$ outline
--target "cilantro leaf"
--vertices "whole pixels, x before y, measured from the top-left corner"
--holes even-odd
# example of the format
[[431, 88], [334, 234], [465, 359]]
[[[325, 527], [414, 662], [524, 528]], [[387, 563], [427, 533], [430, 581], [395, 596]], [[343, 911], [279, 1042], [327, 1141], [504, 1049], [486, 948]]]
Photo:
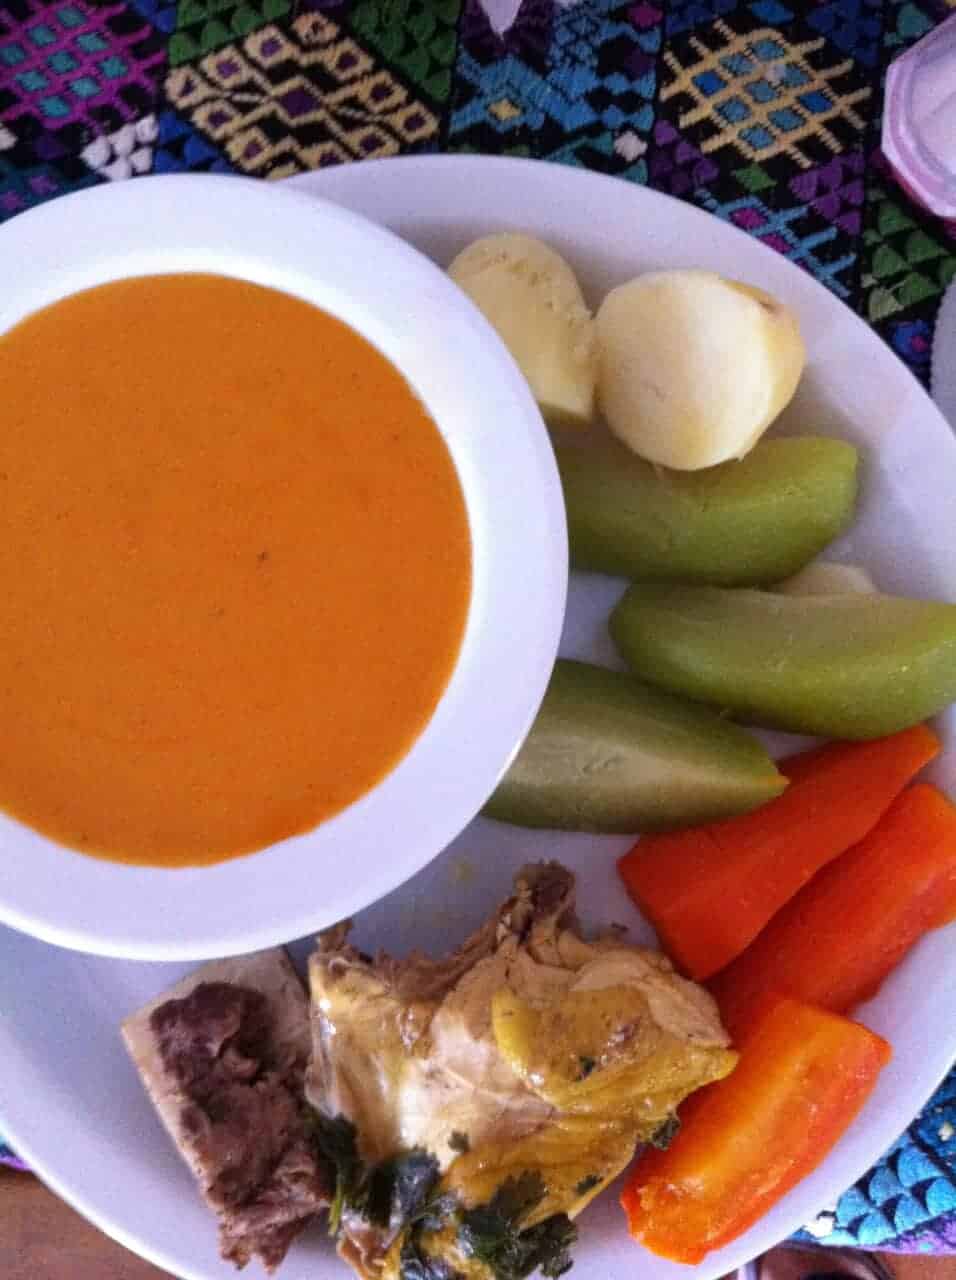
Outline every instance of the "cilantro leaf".
[[343, 1115], [330, 1117], [313, 1108], [307, 1108], [305, 1118], [306, 1131], [330, 1172], [334, 1188], [329, 1210], [329, 1233], [334, 1236], [338, 1231], [344, 1209], [355, 1197], [364, 1178], [364, 1165], [358, 1151], [356, 1127]]
[[414, 1149], [382, 1162], [369, 1173], [364, 1190], [361, 1207], [370, 1224], [383, 1228], [413, 1221], [420, 1217], [428, 1204], [440, 1176], [438, 1161], [434, 1156], [422, 1149]]
[[[553, 1280], [569, 1271], [574, 1263], [569, 1251], [577, 1239], [577, 1228], [565, 1214], [557, 1214], [521, 1233], [520, 1240], [525, 1247], [532, 1271], [537, 1267], [543, 1276]], [[523, 1276], [529, 1275], [531, 1271], [522, 1271]]]
[[400, 1257], [399, 1280], [465, 1280], [445, 1259], [422, 1252], [421, 1242], [424, 1232], [438, 1232], [456, 1218], [459, 1205], [457, 1196], [449, 1191], [440, 1195], [433, 1192], [409, 1222], [409, 1229], [403, 1242]]
[[453, 1192], [446, 1193], [429, 1198], [418, 1216], [412, 1220], [412, 1225], [419, 1228], [423, 1231], [439, 1231], [457, 1214], [459, 1206], [458, 1196]]
[[[334, 1187], [329, 1213], [329, 1229], [333, 1237], [339, 1233], [346, 1208], [364, 1217], [370, 1225], [383, 1229], [408, 1228], [400, 1256], [400, 1280], [464, 1280], [446, 1260], [423, 1253], [421, 1243], [423, 1232], [440, 1230], [451, 1222], [458, 1222], [458, 1242], [465, 1255], [485, 1265], [495, 1280], [524, 1280], [538, 1270], [549, 1280], [555, 1280], [571, 1268], [570, 1250], [578, 1233], [565, 1214], [556, 1214], [528, 1228], [521, 1225], [545, 1198], [546, 1190], [540, 1174], [530, 1171], [504, 1181], [487, 1204], [462, 1211], [454, 1193], [439, 1194], [440, 1170], [436, 1157], [421, 1149], [405, 1152], [369, 1169], [359, 1154], [356, 1128], [345, 1116], [330, 1117], [307, 1107], [305, 1119], [307, 1133], [330, 1174]], [[465, 1135], [452, 1134], [452, 1139], [468, 1141]]]
[[439, 1196], [435, 1194], [440, 1178], [439, 1164], [434, 1156], [420, 1148], [404, 1152], [369, 1168], [359, 1155], [356, 1127], [341, 1114], [333, 1118], [309, 1107], [305, 1114], [306, 1132], [328, 1170], [334, 1189], [329, 1210], [329, 1233], [334, 1236], [340, 1231], [344, 1211], [348, 1209], [364, 1218], [373, 1226], [383, 1229], [394, 1229], [418, 1223], [429, 1229], [438, 1229], [458, 1207], [454, 1195]]
[[484, 1264], [497, 1280], [523, 1280], [540, 1268], [544, 1277], [562, 1276], [572, 1265], [569, 1250], [578, 1232], [565, 1214], [556, 1214], [529, 1228], [521, 1230], [521, 1224], [540, 1204], [547, 1193], [539, 1173], [529, 1171], [505, 1181], [497, 1190], [489, 1204], [462, 1211], [458, 1240], [465, 1254]]
[[412, 1238], [404, 1243], [401, 1251], [399, 1272], [400, 1280], [462, 1280], [461, 1276], [444, 1260], [424, 1254], [420, 1250], [416, 1239]]

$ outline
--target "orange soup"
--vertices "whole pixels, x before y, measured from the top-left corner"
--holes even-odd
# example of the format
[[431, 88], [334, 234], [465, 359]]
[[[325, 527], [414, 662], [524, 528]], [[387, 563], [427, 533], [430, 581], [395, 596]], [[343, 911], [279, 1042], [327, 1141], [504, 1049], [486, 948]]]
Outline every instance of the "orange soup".
[[286, 294], [226, 278], [196, 274], [134, 279], [94, 288], [35, 313], [0, 339], [0, 724], [0, 808], [65, 845], [123, 861], [170, 866], [218, 861], [309, 830], [368, 791], [402, 758], [429, 720], [457, 659], [471, 593], [471, 539], [459, 479], [439, 430], [399, 372], [356, 332], [326, 313]]

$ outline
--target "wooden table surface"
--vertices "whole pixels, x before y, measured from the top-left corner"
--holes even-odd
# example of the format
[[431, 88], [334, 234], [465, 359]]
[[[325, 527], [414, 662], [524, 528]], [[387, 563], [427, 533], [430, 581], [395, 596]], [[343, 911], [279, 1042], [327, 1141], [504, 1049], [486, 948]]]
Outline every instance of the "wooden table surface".
[[169, 1275], [150, 1265], [111, 1240], [89, 1224], [30, 1175], [0, 1168], [0, 1279], [5, 1280], [162, 1280]]
[[[0, 1280], [162, 1280], [167, 1274], [146, 1263], [99, 1232], [30, 1175], [0, 1168]], [[899, 1280], [956, 1280], [956, 1258], [936, 1259], [882, 1255]], [[349, 1276], [343, 1268], [343, 1280]]]

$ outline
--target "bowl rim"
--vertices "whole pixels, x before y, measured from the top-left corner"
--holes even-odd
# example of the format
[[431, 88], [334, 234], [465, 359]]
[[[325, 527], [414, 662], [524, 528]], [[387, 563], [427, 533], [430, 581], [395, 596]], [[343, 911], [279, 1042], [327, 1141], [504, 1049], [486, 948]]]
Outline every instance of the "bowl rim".
[[[27, 314], [82, 289], [119, 278], [197, 270], [246, 279], [316, 303], [353, 326], [398, 367], [429, 409], [452, 455], [464, 495], [472, 538], [472, 595], [456, 664], [431, 719], [407, 753], [373, 789], [313, 830], [248, 855], [201, 867], [147, 867], [94, 858], [57, 844], [0, 812], [0, 922], [54, 944], [107, 956], [144, 960], [200, 960], [261, 949], [330, 925], [377, 900], [425, 866], [478, 812], [517, 751], [540, 705], [560, 639], [568, 580], [567, 534], [563, 501], [549, 436], [526, 383], [492, 326], [434, 263], [390, 232], [335, 204], [289, 189], [229, 175], [163, 175], [136, 182], [91, 188], [37, 207], [0, 227], [0, 255], [6, 278], [0, 305], [0, 335]], [[488, 698], [488, 676], [497, 682], [494, 698]]]

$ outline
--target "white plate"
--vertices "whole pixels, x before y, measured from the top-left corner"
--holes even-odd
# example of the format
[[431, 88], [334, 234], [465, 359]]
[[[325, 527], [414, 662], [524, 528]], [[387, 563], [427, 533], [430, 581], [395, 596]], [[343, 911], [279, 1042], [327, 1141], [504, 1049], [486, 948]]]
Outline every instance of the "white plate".
[[[708, 215], [650, 191], [568, 168], [475, 158], [427, 158], [367, 163], [299, 180], [300, 185], [381, 220], [444, 263], [468, 238], [495, 228], [521, 226], [552, 240], [578, 266], [592, 299], [633, 272], [652, 266], [700, 264], [760, 284], [798, 308], [810, 351], [810, 367], [792, 420], [802, 417], [807, 428], [848, 436], [867, 449], [861, 514], [839, 553], [867, 564], [885, 589], [956, 599], [956, 524], [952, 517], [956, 442], [919, 385], [864, 324], [794, 265]], [[188, 1174], [163, 1133], [125, 1057], [117, 1032], [119, 1018], [175, 981], [186, 968], [110, 961], [72, 954], [0, 929], [0, 1126], [54, 1188], [107, 1232], [168, 1270], [193, 1280], [233, 1276], [217, 1259], [213, 1218], [201, 1207]], [[629, 1242], [614, 1196], [607, 1194], [583, 1216], [576, 1280], [665, 1280], [711, 1280], [771, 1246], [839, 1196], [897, 1137], [947, 1070], [956, 1049], [956, 927], [930, 935], [919, 945], [860, 1016], [894, 1043], [895, 1055], [865, 1111], [819, 1169], [741, 1239], [692, 1270], [659, 1261]], [[613, 863], [628, 839], [527, 833], [478, 820], [430, 867], [359, 918], [359, 940], [403, 952], [414, 944], [438, 949], [460, 940], [506, 892], [512, 872], [527, 858], [557, 857], [579, 873], [582, 916], [587, 923], [627, 922], [636, 941], [650, 938], [617, 883]], [[603, 622], [621, 587], [609, 579], [574, 580], [562, 651], [571, 655], [613, 662]], [[287, 1280], [346, 1280], [319, 1231], [296, 1246], [280, 1274]], [[934, 771], [936, 780], [956, 791], [956, 716], [943, 717], [946, 752]], [[489, 697], [499, 673], [488, 671]]]

